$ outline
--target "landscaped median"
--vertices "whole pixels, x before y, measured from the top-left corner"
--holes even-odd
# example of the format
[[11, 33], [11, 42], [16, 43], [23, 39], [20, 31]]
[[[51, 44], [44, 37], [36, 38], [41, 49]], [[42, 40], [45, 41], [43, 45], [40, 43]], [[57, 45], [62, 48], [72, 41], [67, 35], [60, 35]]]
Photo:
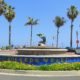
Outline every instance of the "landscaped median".
[[26, 64], [16, 62], [8, 61], [2, 61], [4, 62], [0, 62], [0, 69], [7, 69], [20, 70], [35, 70], [48, 71], [63, 71], [76, 70], [80, 70], [80, 62], [70, 63], [65, 63], [59, 64], [61, 63], [48, 65], [37, 66]]

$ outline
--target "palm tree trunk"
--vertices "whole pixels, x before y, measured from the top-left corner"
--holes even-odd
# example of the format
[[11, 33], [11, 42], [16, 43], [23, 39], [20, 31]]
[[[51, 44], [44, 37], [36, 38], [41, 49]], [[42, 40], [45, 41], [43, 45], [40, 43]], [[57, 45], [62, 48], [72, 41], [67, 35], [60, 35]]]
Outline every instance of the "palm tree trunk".
[[78, 31], [76, 32], [77, 42], [76, 40], [77, 47], [75, 48], [78, 48], [79, 41], [78, 40]]
[[58, 42], [59, 32], [59, 28], [57, 28], [57, 41], [56, 46], [58, 49]]
[[30, 46], [32, 46], [32, 26], [31, 24], [31, 29], [30, 40]]
[[9, 22], [9, 46], [11, 46], [11, 22]]
[[72, 36], [73, 30], [73, 19], [71, 22], [71, 27], [70, 38], [70, 48], [72, 48], [73, 42], [73, 34]]

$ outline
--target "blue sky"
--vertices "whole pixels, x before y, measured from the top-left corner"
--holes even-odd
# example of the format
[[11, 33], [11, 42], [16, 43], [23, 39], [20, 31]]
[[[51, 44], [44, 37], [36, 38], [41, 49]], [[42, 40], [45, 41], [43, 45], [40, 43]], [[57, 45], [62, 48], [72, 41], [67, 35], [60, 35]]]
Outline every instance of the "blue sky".
[[[75, 5], [80, 12], [80, 0], [5, 0], [5, 2], [6, 2], [14, 7], [15, 7], [16, 16], [14, 20], [12, 22], [12, 44], [15, 45], [29, 45], [30, 35], [30, 27], [28, 26], [24, 26], [24, 25], [27, 20], [27, 19], [29, 16], [35, 19], [39, 19], [38, 25], [34, 26], [33, 31], [33, 45], [37, 45], [40, 40], [40, 39], [36, 34], [40, 33], [44, 33], [47, 39], [47, 41], [46, 45], [51, 46], [53, 42], [54, 46], [56, 43], [56, 28], [53, 22], [51, 21], [54, 20], [55, 16], [59, 16], [64, 17], [66, 21], [65, 25], [60, 28], [59, 41], [59, 45], [60, 47], [64, 47], [69, 46], [70, 32], [70, 21], [67, 17], [66, 12], [67, 14], [67, 10], [71, 5]], [[5, 16], [0, 16], [0, 46], [4, 46], [8, 45], [8, 25], [9, 25], [7, 21], [4, 17]], [[75, 20], [74, 24], [73, 39], [73, 46], [76, 47], [76, 31], [78, 30], [80, 35], [80, 26], [79, 28], [80, 22], [80, 14]], [[80, 36], [79, 34], [79, 38], [80, 40]], [[54, 35], [54, 39], [53, 41], [53, 37]]]

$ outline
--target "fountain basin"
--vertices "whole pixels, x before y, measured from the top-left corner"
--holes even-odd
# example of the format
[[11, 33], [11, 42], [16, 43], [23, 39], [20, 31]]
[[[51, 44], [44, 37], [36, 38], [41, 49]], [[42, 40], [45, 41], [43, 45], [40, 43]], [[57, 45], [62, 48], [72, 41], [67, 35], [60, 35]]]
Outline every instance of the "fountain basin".
[[69, 63], [76, 62], [80, 62], [80, 55], [78, 55], [73, 52], [67, 52], [67, 49], [19, 49], [15, 50], [12, 51], [10, 50], [11, 51], [7, 51], [3, 52], [5, 51], [0, 51], [0, 61], [14, 61], [21, 62], [27, 64], [35, 65], [39, 66], [42, 65], [46, 65], [58, 63]]
[[18, 55], [45, 55], [58, 54], [64, 54], [69, 50], [65, 49], [17, 49], [18, 53]]
[[69, 63], [76, 62], [80, 62], [80, 55], [0, 55], [0, 61], [14, 61], [21, 62], [27, 64], [35, 65], [39, 66], [42, 65], [46, 65], [58, 63]]

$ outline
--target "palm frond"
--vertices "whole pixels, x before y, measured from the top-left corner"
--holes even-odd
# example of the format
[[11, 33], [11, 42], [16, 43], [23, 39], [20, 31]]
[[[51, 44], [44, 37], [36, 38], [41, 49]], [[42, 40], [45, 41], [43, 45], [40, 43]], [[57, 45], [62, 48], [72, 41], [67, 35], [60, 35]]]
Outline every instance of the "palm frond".
[[65, 24], [63, 23], [67, 22], [63, 19], [65, 18], [63, 17], [56, 16], [55, 19], [54, 21], [53, 19], [53, 21], [57, 27], [59, 27], [63, 25]]
[[28, 20], [25, 24], [25, 26], [30, 25], [37, 25], [38, 23], [38, 19], [34, 20], [33, 18], [29, 17], [28, 16]]
[[69, 19], [74, 20], [77, 16], [79, 13], [77, 9], [73, 4], [68, 10], [67, 15]]

